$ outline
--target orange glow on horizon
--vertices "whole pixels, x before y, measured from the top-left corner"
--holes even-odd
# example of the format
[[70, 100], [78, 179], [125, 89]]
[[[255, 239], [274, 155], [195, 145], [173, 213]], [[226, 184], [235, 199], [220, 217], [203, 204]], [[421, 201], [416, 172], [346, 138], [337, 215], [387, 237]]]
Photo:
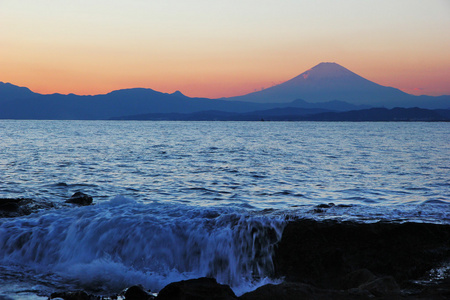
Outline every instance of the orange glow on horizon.
[[0, 5], [0, 27], [4, 29], [0, 37], [0, 81], [27, 87], [36, 92], [46, 94], [54, 93], [87, 95], [104, 94], [119, 89], [141, 87], [167, 93], [180, 91], [187, 96], [215, 98], [235, 96], [257, 91], [291, 79], [321, 62], [334, 61], [361, 76], [378, 84], [394, 87], [413, 94], [450, 95], [450, 22], [448, 1], [440, 0], [420, 1], [400, 0], [396, 1], [380, 0], [368, 5], [359, 1], [334, 1], [330, 0], [310, 1], [264, 1], [259, 6], [250, 1], [235, 2], [194, 0], [187, 3], [181, 0], [153, 1], [61, 1], [3, 0]]
[[[256, 74], [252, 71], [248, 75], [243, 73], [237, 74], [233, 78], [233, 74], [207, 74], [210, 76], [202, 76], [196, 73], [194, 77], [182, 74], [166, 75], [166, 77], [151, 76], [147, 77], [143, 74], [132, 76], [119, 76], [90, 73], [73, 73], [61, 70], [43, 70], [35, 69], [27, 73], [22, 71], [17, 73], [11, 72], [6, 80], [0, 77], [1, 81], [28, 88], [34, 92], [44, 94], [51, 94], [56, 93], [65, 94], [90, 95], [105, 94], [118, 89], [137, 88], [147, 88], [166, 93], [171, 93], [178, 91], [189, 97], [219, 98], [242, 95], [268, 88], [286, 81], [306, 71], [312, 65], [308, 63], [309, 67], [291, 74], [283, 75], [281, 71], [272, 78], [270, 74]], [[445, 70], [424, 76], [423, 73], [417, 74], [406, 72], [408, 74], [390, 72], [390, 77], [384, 73], [380, 74], [376, 70], [371, 75], [366, 68], [360, 72], [348, 66], [340, 64], [363, 77], [381, 85], [397, 88], [407, 93], [415, 95], [429, 95], [433, 96], [450, 95], [450, 87], [449, 82], [450, 72]], [[9, 70], [3, 70], [3, 75]]]

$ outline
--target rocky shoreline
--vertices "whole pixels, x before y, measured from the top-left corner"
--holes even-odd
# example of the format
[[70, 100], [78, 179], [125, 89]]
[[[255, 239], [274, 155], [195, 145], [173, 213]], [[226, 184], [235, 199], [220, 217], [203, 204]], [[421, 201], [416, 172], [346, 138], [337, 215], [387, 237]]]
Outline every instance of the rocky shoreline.
[[[29, 198], [0, 198], [0, 218], [11, 218], [29, 215], [36, 212], [40, 210], [55, 208], [55, 206], [50, 202], [37, 201]], [[93, 204], [93, 198], [85, 193], [80, 192], [75, 192], [68, 200], [64, 201], [69, 205], [85, 206]]]
[[[229, 286], [218, 284], [214, 278], [201, 278], [171, 283], [162, 289], [157, 296], [139, 286], [130, 287], [121, 294], [105, 296], [91, 295], [84, 291], [57, 292], [50, 295], [48, 299], [158, 299], [224, 299], [262, 300], [270, 299], [450, 299], [450, 225], [446, 224], [383, 222], [370, 223], [342, 222], [330, 220], [319, 221], [307, 219], [289, 220], [273, 256], [274, 268], [273, 278], [284, 278], [284, 282], [277, 285], [269, 284], [237, 297]], [[0, 217], [15, 217], [29, 214], [34, 211], [51, 207], [50, 204], [37, 203], [29, 199], [0, 199]], [[92, 198], [79, 192], [67, 201], [76, 205], [91, 205]]]
[[[156, 297], [136, 286], [129, 289], [121, 296], [127, 299], [154, 299], [158, 300], [177, 299], [215, 299], [219, 300], [238, 299], [246, 300], [293, 299], [450, 299], [450, 225], [422, 223], [405, 223], [381, 222], [368, 224], [351, 222], [319, 221], [300, 219], [288, 223], [274, 254], [275, 277], [282, 277], [286, 280], [278, 285], [269, 284], [237, 297], [229, 286], [218, 284], [213, 278], [201, 278], [173, 283], [163, 288]], [[51, 295], [65, 299], [100, 299], [95, 296], [66, 293]]]

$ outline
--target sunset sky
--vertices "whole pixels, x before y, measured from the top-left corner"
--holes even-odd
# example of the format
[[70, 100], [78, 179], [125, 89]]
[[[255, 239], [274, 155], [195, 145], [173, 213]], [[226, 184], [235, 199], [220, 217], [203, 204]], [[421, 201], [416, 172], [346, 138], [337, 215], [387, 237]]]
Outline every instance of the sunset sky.
[[52, 93], [99, 94], [122, 88], [143, 87], [169, 93], [179, 90], [189, 96], [216, 98], [239, 95], [266, 88], [290, 79], [323, 61], [335, 62], [368, 79], [380, 84], [399, 88], [408, 93], [434, 95], [450, 94], [450, 0], [279, 0], [275, 1], [263, 0], [169, 0], [159, 1], [137, 0], [0, 0], [0, 81], [28, 87], [35, 92]]

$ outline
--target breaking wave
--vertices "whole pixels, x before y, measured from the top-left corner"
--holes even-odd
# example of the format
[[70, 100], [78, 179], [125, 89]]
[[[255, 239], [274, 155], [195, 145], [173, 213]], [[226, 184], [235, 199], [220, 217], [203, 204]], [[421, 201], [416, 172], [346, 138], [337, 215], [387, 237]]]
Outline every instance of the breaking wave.
[[71, 286], [99, 292], [104, 291], [115, 292], [134, 284], [141, 284], [146, 288], [156, 292], [169, 283], [176, 281], [207, 276], [216, 278], [218, 282], [230, 285], [238, 294], [268, 282], [273, 272], [272, 254], [274, 245], [281, 237], [284, 224], [281, 218], [249, 214], [230, 209], [195, 208], [181, 205], [173, 206], [155, 203], [151, 204], [138, 203], [131, 199], [119, 196], [106, 202], [93, 206], [54, 210], [43, 214], [3, 221], [0, 225], [0, 260], [2, 265], [12, 269], [52, 276], [62, 285]]

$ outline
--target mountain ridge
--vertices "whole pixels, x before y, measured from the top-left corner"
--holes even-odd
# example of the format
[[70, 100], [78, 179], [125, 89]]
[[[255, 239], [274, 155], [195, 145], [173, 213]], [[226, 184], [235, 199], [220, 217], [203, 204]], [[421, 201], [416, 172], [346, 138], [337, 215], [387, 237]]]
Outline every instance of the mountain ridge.
[[321, 63], [285, 82], [263, 90], [239, 96], [225, 98], [231, 101], [245, 101], [262, 103], [275, 100], [276, 103], [289, 102], [297, 98], [301, 98], [306, 101], [315, 103], [320, 102], [336, 100], [344, 101], [349, 103], [363, 105], [392, 107], [406, 105], [408, 101], [415, 101], [416, 96], [408, 94], [396, 88], [383, 86], [373, 82], [359, 75], [336, 63], [326, 62]]
[[7, 82], [0, 82], [0, 103], [2, 102], [20, 98], [32, 97], [38, 94], [31, 91], [29, 88], [25, 87], [18, 86]]
[[108, 119], [116, 117], [149, 113], [191, 113], [205, 111], [219, 111], [233, 113], [245, 113], [270, 109], [291, 107], [309, 109], [320, 109], [332, 111], [344, 111], [374, 107], [384, 107], [388, 108], [399, 107], [417, 107], [431, 109], [450, 109], [450, 96], [413, 96], [391, 87], [385, 87], [370, 81], [335, 63], [321, 63], [293, 78], [276, 86], [257, 92], [235, 97], [215, 99], [203, 98], [191, 98], [178, 91], [171, 93], [164, 93], [148, 88], [132, 88], [115, 90], [105, 94], [94, 95], [58, 94], [42, 94], [36, 93], [25, 87], [16, 86], [10, 83], [0, 82], [0, 119]]
[[310, 109], [290, 107], [286, 107], [245, 113], [235, 113], [219, 111], [205, 111], [190, 113], [142, 114], [112, 118], [112, 120], [150, 120], [154, 121], [158, 120], [175, 121], [326, 121], [330, 121], [373, 122], [377, 122], [381, 121], [386, 122], [450, 122], [450, 109], [446, 110], [433, 110], [417, 108], [395, 108], [391, 109], [383, 108], [373, 108], [340, 112], [317, 109]]

